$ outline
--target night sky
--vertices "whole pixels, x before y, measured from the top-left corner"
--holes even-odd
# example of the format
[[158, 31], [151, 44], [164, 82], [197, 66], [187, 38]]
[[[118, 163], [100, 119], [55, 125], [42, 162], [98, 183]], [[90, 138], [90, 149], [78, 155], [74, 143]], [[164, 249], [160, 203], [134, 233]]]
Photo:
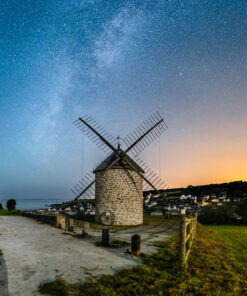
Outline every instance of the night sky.
[[13, 198], [73, 198], [70, 190], [82, 175], [93, 169], [104, 157], [104, 153], [96, 147], [72, 125], [72, 121], [85, 114], [90, 114], [113, 135], [123, 137], [151, 114], [158, 110], [165, 120], [169, 128], [160, 140], [153, 143], [141, 156], [165, 181], [169, 187], [213, 183], [247, 179], [247, 1], [218, 1], [214, 0], [166, 1], [90, 1], [4, 0], [0, 4], [0, 199]]

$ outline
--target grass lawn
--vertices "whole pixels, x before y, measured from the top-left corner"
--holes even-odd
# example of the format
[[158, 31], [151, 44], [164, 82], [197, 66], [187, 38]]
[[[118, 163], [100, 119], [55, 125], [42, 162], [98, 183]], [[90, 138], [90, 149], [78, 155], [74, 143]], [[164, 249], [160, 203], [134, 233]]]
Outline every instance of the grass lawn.
[[[198, 223], [196, 238], [193, 244], [191, 254], [189, 258], [187, 272], [180, 271], [178, 253], [178, 239], [174, 239], [169, 242], [162, 245], [158, 253], [150, 257], [143, 257], [143, 264], [133, 268], [121, 271], [113, 275], [103, 275], [97, 279], [93, 277], [84, 284], [75, 287], [75, 285], [68, 285], [69, 289], [73, 294], [66, 293], [63, 295], [98, 296], [138, 296], [189, 295], [211, 295], [215, 296], [226, 295], [247, 295], [247, 276], [239, 267], [239, 262], [232, 250], [230, 245], [226, 242], [220, 239], [218, 235], [211, 230], [205, 228]], [[57, 283], [55, 280], [54, 284], [56, 287]], [[61, 295], [55, 293], [52, 295]], [[40, 288], [42, 293], [42, 285]], [[52, 282], [50, 288], [52, 288]]]
[[245, 274], [246, 277], [247, 275], [247, 226], [223, 226], [225, 225], [217, 226], [211, 226], [206, 226], [206, 228], [215, 232], [220, 239], [224, 240], [229, 247], [229, 249], [231, 253], [234, 257], [238, 264], [237, 268], [238, 268], [240, 272]]
[[7, 215], [21, 215], [22, 212], [19, 210], [12, 210], [10, 211], [6, 209], [2, 209], [4, 210], [0, 210], [0, 216]]
[[180, 195], [181, 194], [181, 190], [176, 190], [172, 191], [165, 192], [166, 194], [166, 196], [176, 195]]

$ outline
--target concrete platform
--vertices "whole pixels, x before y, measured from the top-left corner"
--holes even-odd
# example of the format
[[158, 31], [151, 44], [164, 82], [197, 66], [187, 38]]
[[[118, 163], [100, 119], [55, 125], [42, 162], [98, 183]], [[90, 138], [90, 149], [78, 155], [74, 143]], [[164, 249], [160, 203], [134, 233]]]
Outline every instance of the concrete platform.
[[[16, 216], [0, 216], [0, 249], [4, 255], [0, 257], [2, 263], [0, 267], [0, 296], [23, 296], [40, 295], [38, 291], [38, 287], [40, 283], [56, 279], [57, 277], [61, 277], [71, 283], [83, 282], [85, 278], [91, 275], [98, 275], [103, 273], [112, 274], [116, 271], [134, 266], [142, 263], [141, 259], [130, 256], [125, 253], [127, 247], [117, 249], [105, 248], [95, 246], [95, 242], [101, 240], [101, 232], [100, 228], [92, 229], [92, 238], [79, 239], [73, 234], [65, 234], [63, 230], [60, 230], [28, 218]], [[157, 224], [126, 229], [112, 233], [111, 238], [129, 241], [132, 234], [137, 233], [141, 234], [142, 240], [142, 252], [149, 254], [156, 252], [157, 248], [152, 245], [152, 241], [163, 240], [169, 239], [176, 231], [177, 225], [162, 223], [155, 223]], [[78, 228], [74, 232], [81, 232]]]

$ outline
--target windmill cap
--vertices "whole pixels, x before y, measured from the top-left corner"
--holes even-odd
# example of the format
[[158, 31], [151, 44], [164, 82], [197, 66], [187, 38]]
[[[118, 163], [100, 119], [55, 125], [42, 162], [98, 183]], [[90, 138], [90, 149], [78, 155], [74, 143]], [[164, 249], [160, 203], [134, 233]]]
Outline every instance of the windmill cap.
[[[114, 164], [110, 169], [123, 169], [123, 164], [125, 168], [129, 170], [136, 170], [139, 172], [144, 174], [145, 173], [143, 169], [132, 159], [126, 154], [125, 154], [123, 159], [121, 159]], [[104, 160], [93, 172], [94, 173], [106, 170], [118, 157], [118, 155], [114, 152]], [[120, 153], [124, 151], [119, 148], [118, 151]], [[129, 162], [134, 167], [132, 167], [127, 163]], [[128, 162], [125, 161], [124, 158], [127, 159]]]

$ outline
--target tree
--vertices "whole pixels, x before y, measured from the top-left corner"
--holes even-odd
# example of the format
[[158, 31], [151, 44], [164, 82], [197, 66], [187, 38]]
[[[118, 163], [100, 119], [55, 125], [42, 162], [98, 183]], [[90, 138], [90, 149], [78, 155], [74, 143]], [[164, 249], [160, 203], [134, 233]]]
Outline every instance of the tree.
[[242, 219], [243, 223], [247, 224], [247, 199], [243, 200], [241, 200], [238, 204], [237, 206], [236, 213], [242, 217]]
[[0, 210], [3, 210], [3, 207], [1, 202], [0, 205]]
[[200, 223], [209, 224], [232, 224], [233, 220], [233, 214], [234, 210], [232, 205], [226, 204], [224, 204], [220, 206], [212, 205], [202, 207], [199, 215], [198, 219]]
[[6, 207], [7, 207], [9, 211], [14, 210], [15, 210], [16, 204], [16, 200], [14, 199], [9, 199], [7, 202]]

